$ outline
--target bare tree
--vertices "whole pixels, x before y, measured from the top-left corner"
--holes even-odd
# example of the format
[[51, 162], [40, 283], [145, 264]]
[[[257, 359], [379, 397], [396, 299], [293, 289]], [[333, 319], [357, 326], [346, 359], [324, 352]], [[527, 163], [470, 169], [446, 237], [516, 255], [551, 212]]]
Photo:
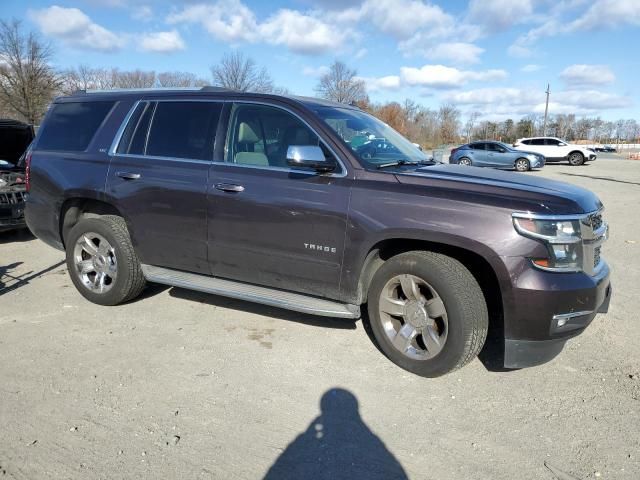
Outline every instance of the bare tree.
[[21, 23], [16, 20], [9, 22], [0, 19], [0, 101], [9, 111], [13, 111], [29, 123], [35, 124], [42, 118], [59, 85], [58, 77], [50, 64], [52, 52], [49, 46], [43, 43], [31, 32], [26, 34], [21, 31]]
[[240, 51], [224, 55], [219, 64], [211, 67], [214, 85], [243, 92], [272, 93], [276, 90], [270, 76], [264, 67], [260, 69], [251, 58], [246, 58]]
[[471, 140], [471, 135], [473, 131], [474, 125], [477, 120], [481, 115], [481, 113], [477, 111], [474, 111], [470, 113], [466, 123], [465, 122], [465, 127], [467, 142], [468, 144]]
[[118, 76], [117, 87], [120, 88], [150, 88], [154, 86], [156, 81], [156, 73], [153, 71], [146, 71], [135, 69], [137, 70], [120, 72]]
[[189, 72], [173, 71], [175, 72], [163, 72], [158, 74], [156, 80], [159, 87], [177, 87], [181, 88], [188, 87], [200, 87], [205, 86], [209, 83], [206, 80], [199, 78], [194, 74]]
[[80, 64], [77, 68], [73, 68], [63, 71], [61, 75], [61, 91], [65, 94], [69, 94], [79, 90], [100, 89], [108, 89], [115, 88], [118, 82], [119, 73], [118, 69], [93, 68]]
[[316, 93], [321, 97], [338, 102], [349, 104], [362, 101], [367, 97], [365, 84], [363, 80], [357, 78], [357, 70], [348, 68], [344, 62], [334, 61], [328, 72], [320, 77], [319, 82], [315, 89]]
[[460, 126], [460, 112], [453, 104], [444, 104], [440, 106], [438, 116], [440, 123], [440, 133], [441, 141], [446, 144], [456, 142], [459, 140], [458, 134]]

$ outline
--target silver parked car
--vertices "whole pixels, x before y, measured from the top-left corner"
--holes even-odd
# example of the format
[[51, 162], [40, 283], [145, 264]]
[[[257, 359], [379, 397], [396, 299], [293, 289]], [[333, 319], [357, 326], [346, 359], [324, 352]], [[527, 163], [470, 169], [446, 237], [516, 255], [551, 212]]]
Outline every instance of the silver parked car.
[[512, 147], [501, 142], [493, 141], [479, 141], [466, 144], [452, 150], [449, 159], [449, 163], [462, 165], [484, 167], [490, 167], [504, 169], [514, 169], [520, 172], [524, 172], [536, 168], [542, 168], [545, 164], [545, 157], [539, 153], [517, 150]]

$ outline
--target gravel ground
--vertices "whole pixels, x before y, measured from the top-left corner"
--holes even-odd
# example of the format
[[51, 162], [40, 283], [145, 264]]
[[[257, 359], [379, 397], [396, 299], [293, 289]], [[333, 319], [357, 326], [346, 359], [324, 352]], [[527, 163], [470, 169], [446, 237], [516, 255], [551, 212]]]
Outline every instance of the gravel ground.
[[396, 368], [374, 348], [360, 323], [318, 318], [177, 289], [151, 287], [140, 300], [118, 307], [102, 307], [88, 303], [74, 289], [62, 263], [63, 255], [25, 234], [0, 234], [0, 478], [201, 478], [498, 479], [640, 478], [640, 349], [637, 342], [640, 305], [640, 226], [637, 211], [640, 198], [640, 162], [603, 159], [581, 168], [553, 164], [532, 175], [556, 178], [592, 189], [603, 198], [612, 234], [604, 253], [613, 269], [614, 296], [608, 315], [601, 315], [552, 362], [540, 367], [509, 372], [491, 371], [479, 360], [441, 379], [423, 379]]

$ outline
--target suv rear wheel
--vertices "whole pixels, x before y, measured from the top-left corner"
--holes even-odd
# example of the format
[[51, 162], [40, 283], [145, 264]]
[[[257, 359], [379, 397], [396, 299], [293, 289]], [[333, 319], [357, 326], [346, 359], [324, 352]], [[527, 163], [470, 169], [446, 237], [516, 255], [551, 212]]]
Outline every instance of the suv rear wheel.
[[132, 245], [125, 222], [120, 216], [106, 215], [98, 217], [82, 219], [72, 228], [66, 240], [66, 259], [68, 271], [77, 290], [90, 301], [102, 305], [115, 305], [136, 298], [142, 291], [146, 282], [137, 256]]
[[462, 157], [458, 162], [459, 165], [467, 166], [471, 166], [472, 165], [472, 161], [468, 158], [466, 157]]
[[375, 274], [370, 286], [368, 298], [368, 314], [372, 333], [381, 351], [392, 361], [406, 370], [425, 377], [437, 377], [463, 366], [478, 355], [486, 339], [488, 324], [487, 306], [481, 289], [474, 277], [459, 261], [441, 254], [423, 251], [416, 251], [397, 255], [385, 262]]
[[585, 159], [583, 154], [579, 152], [573, 152], [569, 155], [568, 160], [570, 165], [575, 166], [579, 166], [583, 164]]

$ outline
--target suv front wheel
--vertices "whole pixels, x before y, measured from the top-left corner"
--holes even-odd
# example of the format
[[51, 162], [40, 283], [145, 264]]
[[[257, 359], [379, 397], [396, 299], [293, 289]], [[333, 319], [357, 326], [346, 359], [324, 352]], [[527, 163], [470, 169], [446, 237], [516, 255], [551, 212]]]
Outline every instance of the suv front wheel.
[[455, 259], [441, 254], [424, 251], [415, 251], [397, 255], [384, 263], [375, 274], [370, 286], [368, 297], [368, 311], [371, 330], [380, 350], [392, 361], [406, 370], [425, 377], [437, 377], [463, 366], [477, 356], [485, 342], [488, 325], [487, 307], [481, 288], [471, 272]]
[[75, 286], [80, 293], [91, 302], [102, 305], [115, 305], [133, 299], [141, 293], [145, 285], [145, 279], [141, 269], [140, 263], [131, 243], [126, 224], [120, 216], [105, 215], [98, 217], [81, 219], [71, 230], [66, 240], [66, 259], [68, 271]]
[[579, 166], [583, 164], [585, 159], [584, 155], [582, 153], [578, 152], [573, 152], [569, 155], [568, 160], [570, 165], [575, 166]]

